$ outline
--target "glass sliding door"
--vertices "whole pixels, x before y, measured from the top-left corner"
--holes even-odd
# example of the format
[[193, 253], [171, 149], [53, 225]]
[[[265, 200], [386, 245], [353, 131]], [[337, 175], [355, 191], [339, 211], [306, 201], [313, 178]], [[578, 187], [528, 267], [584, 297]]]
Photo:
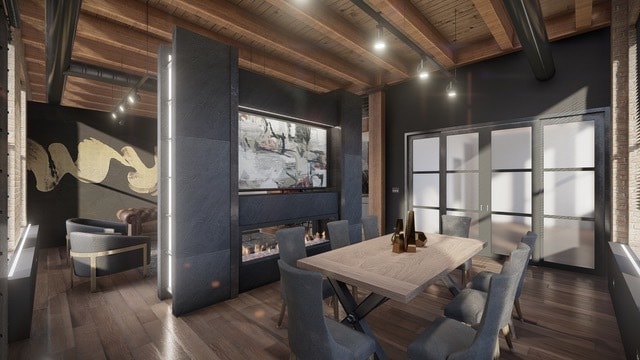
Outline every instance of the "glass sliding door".
[[433, 233], [439, 232], [440, 194], [440, 139], [438, 134], [434, 136], [414, 139], [410, 141], [411, 167], [411, 172], [409, 188], [412, 189], [411, 194], [411, 203], [409, 207], [414, 211], [416, 230]]
[[544, 238], [542, 255], [545, 262], [549, 262], [595, 270], [595, 122], [591, 120], [582, 121], [581, 117], [574, 117], [573, 122], [553, 123], [543, 123], [544, 179]]
[[476, 238], [481, 238], [479, 225], [480, 193], [480, 136], [478, 132], [470, 132], [468, 133], [445, 135], [446, 146], [445, 167], [446, 179], [441, 189], [445, 189], [446, 197], [446, 214], [471, 217], [472, 219], [469, 237]]
[[532, 229], [532, 128], [528, 126], [491, 131], [491, 223], [491, 249], [493, 253], [506, 255], [516, 248], [523, 234]]
[[443, 129], [436, 133], [408, 135], [408, 208], [414, 210], [416, 217], [416, 228], [421, 231], [440, 232], [440, 215], [446, 214], [470, 216], [472, 220], [469, 236], [487, 241], [489, 245], [483, 253], [507, 255], [516, 247], [525, 233], [531, 229], [539, 235], [532, 259], [552, 266], [577, 268], [583, 271], [599, 273], [604, 271], [603, 249], [608, 237], [607, 226], [610, 215], [610, 200], [607, 195], [608, 163], [607, 157], [608, 109], [596, 109], [585, 113], [526, 120], [504, 124], [490, 124], [461, 129]]

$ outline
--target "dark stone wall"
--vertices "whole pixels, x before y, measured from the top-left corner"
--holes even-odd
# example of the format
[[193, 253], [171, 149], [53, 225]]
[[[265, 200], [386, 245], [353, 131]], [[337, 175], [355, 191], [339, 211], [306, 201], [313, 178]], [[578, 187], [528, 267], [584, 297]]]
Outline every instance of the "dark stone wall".
[[[611, 84], [610, 75], [609, 28], [564, 40], [552, 42], [551, 49], [556, 67], [556, 75], [548, 81], [536, 80], [524, 54], [519, 52], [465, 67], [456, 70], [458, 96], [452, 100], [445, 95], [445, 88], [449, 80], [436, 73], [425, 82], [415, 79], [389, 87], [386, 92], [386, 190], [387, 208], [385, 229], [387, 233], [393, 230], [394, 219], [403, 218], [406, 211], [404, 182], [405, 172], [405, 134], [475, 124], [509, 122], [520, 119], [564, 112], [598, 108], [610, 106], [610, 94]], [[400, 188], [399, 194], [391, 192], [394, 187]]]
[[[89, 183], [81, 181], [70, 174], [65, 174], [51, 191], [41, 191], [36, 188], [36, 179], [33, 171], [27, 171], [27, 216], [30, 223], [39, 225], [40, 247], [65, 246], [65, 220], [74, 217], [83, 217], [116, 221], [116, 210], [128, 207], [152, 207], [156, 205], [157, 197], [151, 194], [138, 193], [129, 187], [127, 176], [134, 169], [114, 160], [110, 160], [108, 173], [101, 183]], [[131, 146], [147, 168], [155, 165], [154, 157], [156, 145], [156, 119], [127, 116], [122, 126], [112, 120], [109, 113], [100, 112], [33, 102], [27, 104], [27, 138], [43, 147], [47, 153], [50, 173], [61, 172], [64, 166], [52, 158], [49, 148], [52, 144], [61, 144], [68, 152], [72, 162], [78, 161], [78, 144], [84, 140], [94, 139], [107, 145], [116, 152], [122, 154], [122, 147]], [[27, 155], [27, 162], [34, 155], [30, 149]]]
[[173, 218], [175, 247], [173, 251], [174, 271], [172, 312], [178, 315], [230, 298], [233, 285], [231, 280], [232, 266], [237, 266], [230, 260], [239, 254], [238, 242], [237, 209], [238, 186], [237, 181], [237, 120], [238, 62], [236, 49], [177, 27], [173, 35], [174, 102], [175, 148], [174, 156], [175, 172], [174, 178], [175, 204]]

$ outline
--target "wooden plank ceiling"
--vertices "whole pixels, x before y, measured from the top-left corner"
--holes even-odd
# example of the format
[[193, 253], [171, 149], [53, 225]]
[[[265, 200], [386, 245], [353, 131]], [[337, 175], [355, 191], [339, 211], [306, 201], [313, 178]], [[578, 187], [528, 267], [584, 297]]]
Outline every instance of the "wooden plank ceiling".
[[[372, 46], [376, 31], [377, 22], [349, 0], [141, 0], [83, 0], [72, 50], [71, 60], [111, 71], [122, 72], [137, 76], [149, 75], [156, 76], [157, 46], [170, 43], [174, 26], [179, 26], [239, 48], [240, 67], [294, 84], [319, 93], [344, 89], [360, 94], [416, 76], [420, 55], [386, 29], [383, 33], [388, 46], [383, 53], [377, 53]], [[521, 50], [520, 44], [501, 0], [366, 0], [365, 3], [406, 36], [442, 68], [450, 69]], [[45, 44], [45, 0], [19, 0], [21, 28], [15, 31], [14, 43], [24, 53], [25, 79], [30, 101], [47, 102]], [[608, 26], [610, 22], [610, 0], [540, 0], [549, 40], [553, 41]], [[111, 112], [130, 89], [103, 82], [69, 75], [65, 77], [61, 105]], [[132, 114], [156, 118], [156, 97], [154, 92], [139, 92], [141, 100], [129, 110]], [[432, 71], [439, 71], [432, 61], [427, 61]]]

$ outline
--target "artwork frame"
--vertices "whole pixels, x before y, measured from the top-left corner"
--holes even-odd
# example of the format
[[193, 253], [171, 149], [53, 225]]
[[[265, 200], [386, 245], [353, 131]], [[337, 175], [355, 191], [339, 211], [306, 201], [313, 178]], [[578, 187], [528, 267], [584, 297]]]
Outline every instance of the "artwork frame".
[[298, 190], [311, 190], [326, 189], [328, 185], [327, 167], [328, 139], [328, 128], [280, 115], [260, 112], [251, 110], [240, 109], [238, 119], [238, 191], [243, 192], [249, 191]]

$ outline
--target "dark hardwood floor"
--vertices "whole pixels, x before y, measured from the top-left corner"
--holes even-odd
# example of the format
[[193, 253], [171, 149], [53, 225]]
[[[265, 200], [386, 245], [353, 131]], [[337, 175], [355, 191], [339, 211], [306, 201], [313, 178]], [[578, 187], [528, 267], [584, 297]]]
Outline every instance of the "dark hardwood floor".
[[[63, 248], [41, 250], [40, 257], [31, 338], [9, 344], [9, 359], [289, 359], [286, 320], [281, 330], [275, 326], [280, 305], [279, 284], [274, 283], [242, 294], [237, 298], [199, 310], [181, 317], [171, 316], [170, 301], [159, 301], [156, 296], [156, 277], [142, 279], [140, 269], [98, 279], [99, 292], [89, 293], [89, 280], [77, 279], [72, 289]], [[521, 302], [527, 322], [515, 320], [516, 334], [514, 353], [509, 351], [503, 338], [499, 339], [502, 359], [624, 359], [624, 353], [605, 278], [533, 266], [529, 266]], [[433, 285], [407, 305], [389, 301], [371, 313], [368, 319], [390, 359], [406, 359], [406, 346], [436, 317], [441, 315], [451, 296], [443, 286]], [[500, 264], [491, 259], [475, 258], [474, 270], [499, 270]], [[328, 304], [326, 314], [332, 314]]]

